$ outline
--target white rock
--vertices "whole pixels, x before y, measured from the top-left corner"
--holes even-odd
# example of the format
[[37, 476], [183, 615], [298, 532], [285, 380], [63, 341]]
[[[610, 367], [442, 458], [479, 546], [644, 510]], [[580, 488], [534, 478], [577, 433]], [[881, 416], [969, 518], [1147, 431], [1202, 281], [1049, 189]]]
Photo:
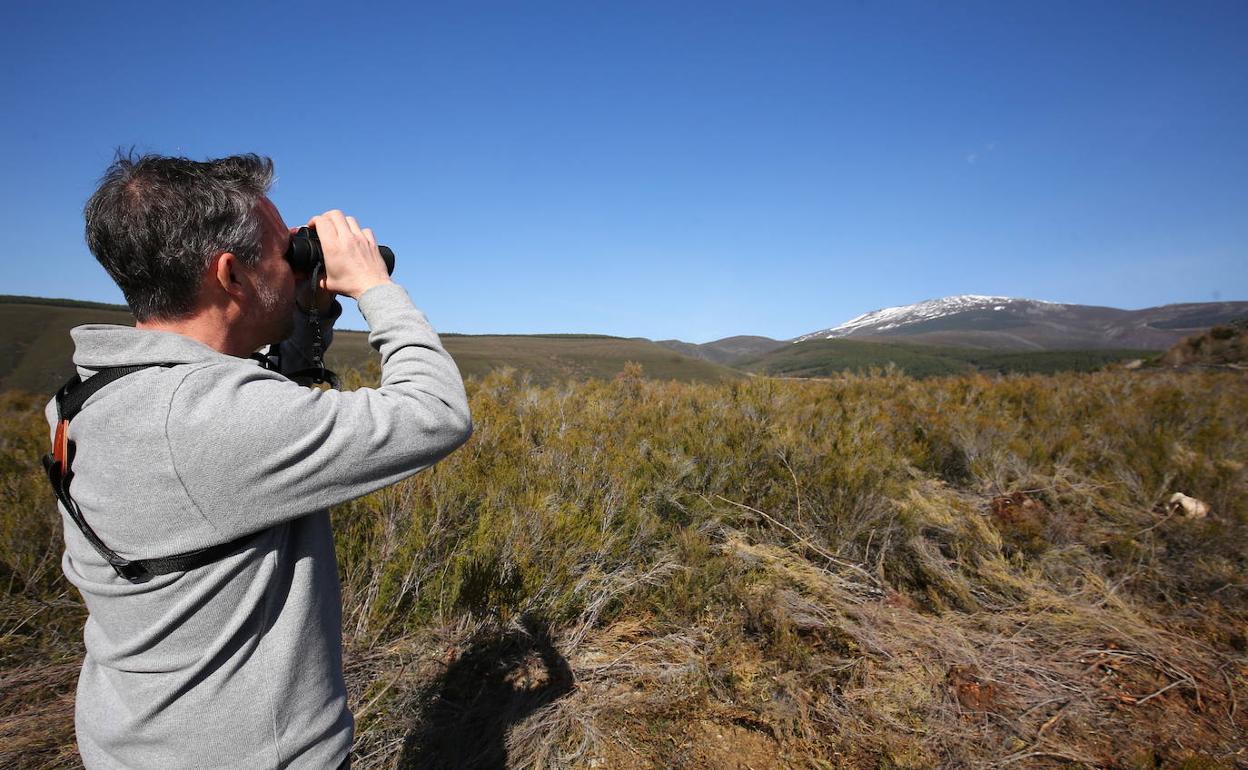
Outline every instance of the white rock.
[[1171, 513], [1177, 513], [1181, 512], [1185, 517], [1192, 518], [1205, 518], [1208, 514], [1210, 510], [1208, 504], [1202, 501], [1184, 494], [1176, 492], [1171, 497], [1169, 501], [1169, 508]]

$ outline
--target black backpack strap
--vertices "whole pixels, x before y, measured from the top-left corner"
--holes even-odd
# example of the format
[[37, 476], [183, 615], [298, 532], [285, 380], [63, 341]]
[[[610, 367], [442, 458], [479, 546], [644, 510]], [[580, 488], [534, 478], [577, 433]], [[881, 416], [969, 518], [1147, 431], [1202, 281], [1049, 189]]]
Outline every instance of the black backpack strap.
[[89, 398], [104, 387], [121, 378], [139, 371], [156, 366], [170, 367], [175, 364], [149, 364], [124, 367], [114, 367], [102, 369], [85, 381], [75, 374], [56, 394], [58, 417], [62, 422], [72, 420], [78, 413]]
[[122, 577], [136, 583], [144, 582], [152, 576], [189, 571], [212, 563], [238, 550], [259, 533], [252, 533], [231, 541], [171, 556], [130, 561], [123, 566], [113, 563], [114, 567]]
[[68, 438], [68, 422], [76, 416], [88, 399], [102, 388], [123, 377], [153, 366], [171, 367], [176, 364], [164, 363], [102, 369], [85, 381], [76, 375], [64, 384], [56, 394], [58, 420], [52, 451], [43, 457], [43, 463], [55, 495], [88, 541], [120, 576], [134, 583], [147, 582], [152, 576], [191, 570], [208, 564], [221, 558], [237, 549], [254, 535], [248, 535], [229, 542], [168, 557], [143, 560], [127, 560], [108, 547], [88, 524], [80, 508], [69, 493], [69, 487], [73, 477], [71, 466], [74, 449]]

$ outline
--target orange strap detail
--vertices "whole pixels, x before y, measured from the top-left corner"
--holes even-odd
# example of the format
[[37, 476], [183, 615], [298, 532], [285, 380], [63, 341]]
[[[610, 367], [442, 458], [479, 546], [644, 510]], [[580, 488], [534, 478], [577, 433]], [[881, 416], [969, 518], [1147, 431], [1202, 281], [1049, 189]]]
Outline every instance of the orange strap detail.
[[68, 431], [69, 421], [63, 419], [58, 422], [52, 449], [53, 459], [61, 464], [61, 469], [62, 473], [67, 473], [69, 469]]

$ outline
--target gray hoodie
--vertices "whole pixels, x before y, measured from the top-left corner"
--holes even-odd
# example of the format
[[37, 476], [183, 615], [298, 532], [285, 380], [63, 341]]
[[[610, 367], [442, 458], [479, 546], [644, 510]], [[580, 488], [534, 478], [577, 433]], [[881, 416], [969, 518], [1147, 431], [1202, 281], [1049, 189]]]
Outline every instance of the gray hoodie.
[[[90, 325], [74, 328], [75, 362], [83, 379], [102, 367], [175, 362], [176, 367], [143, 369], [101, 389], [70, 424], [76, 448], [71, 493], [104, 543], [129, 560], [169, 556], [251, 535], [237, 551], [207, 566], [134, 584], [119, 577], [62, 510], [66, 545], [63, 568], [90, 610], [84, 631], [86, 654], [77, 690], [76, 725], [80, 752], [87, 768], [336, 768], [346, 756], [354, 733], [342, 673], [340, 592], [328, 508], [401, 480], [444, 457], [469, 438], [471, 422], [460, 373], [429, 324], [401, 287], [389, 283], [369, 289], [357, 302], [382, 360], [382, 386], [350, 392], [322, 391], [300, 386], [250, 360], [226, 355], [182, 335], [110, 325]], [[304, 367], [302, 331], [283, 348], [285, 372]]]

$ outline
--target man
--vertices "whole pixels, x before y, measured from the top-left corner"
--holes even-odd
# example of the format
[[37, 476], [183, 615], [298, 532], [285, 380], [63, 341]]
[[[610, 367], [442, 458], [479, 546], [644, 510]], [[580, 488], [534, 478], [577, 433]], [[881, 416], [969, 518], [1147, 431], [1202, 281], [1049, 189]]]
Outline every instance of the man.
[[[403, 479], [454, 451], [472, 432], [467, 403], [458, 369], [405, 291], [390, 281], [371, 231], [337, 210], [311, 218], [323, 249], [325, 272], [319, 303], [327, 326], [341, 311], [334, 294], [356, 299], [382, 361], [381, 387], [350, 392], [322, 391], [297, 385], [282, 374], [310, 366], [308, 316], [296, 301], [298, 278], [284, 258], [291, 234], [266, 194], [272, 178], [272, 162], [252, 154], [204, 162], [156, 156], [121, 158], [110, 167], [85, 210], [88, 246], [124, 292], [137, 326], [86, 325], [73, 330], [75, 364], [83, 380], [111, 367], [159, 364], [126, 375], [100, 389], [71, 421], [72, 497], [94, 537], [124, 560], [152, 560], [214, 547], [227, 551], [206, 564], [135, 581], [115, 569], [63, 507], [66, 547], [62, 568], [87, 603], [86, 654], [77, 691], [76, 724], [79, 749], [87, 768], [334, 768], [347, 766], [353, 730], [342, 674], [340, 592], [327, 508]], [[279, 372], [248, 356], [262, 346], [282, 339]], [[49, 422], [58, 422], [55, 400], [48, 408]]]

